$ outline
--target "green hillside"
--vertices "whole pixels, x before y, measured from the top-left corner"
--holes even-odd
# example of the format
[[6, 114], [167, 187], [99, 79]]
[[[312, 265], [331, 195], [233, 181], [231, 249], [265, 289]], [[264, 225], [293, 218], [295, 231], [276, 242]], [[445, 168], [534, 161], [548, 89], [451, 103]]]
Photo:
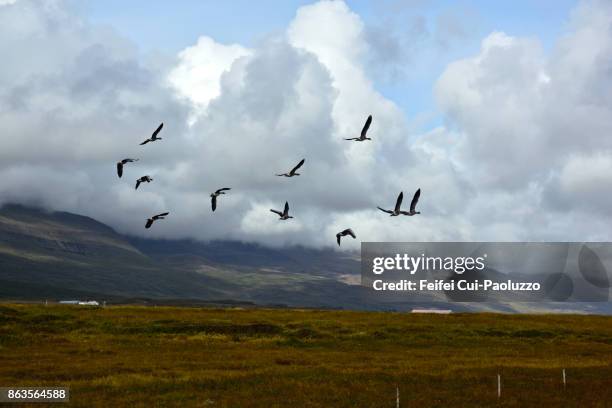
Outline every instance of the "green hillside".
[[451, 308], [456, 311], [503, 311], [508, 312], [565, 311], [597, 313], [612, 313], [611, 302], [591, 304], [562, 303], [554, 304], [533, 303], [529, 304], [441, 303], [441, 299], [415, 303], [404, 297], [385, 298], [359, 285], [360, 269], [359, 254], [330, 250], [299, 247], [271, 248], [251, 243], [219, 241], [203, 242], [188, 240], [154, 240], [121, 235], [109, 227], [91, 218], [63, 212], [51, 212], [15, 205], [0, 207], [0, 299], [31, 300], [93, 299], [110, 303], [185, 304], [250, 304], [276, 306], [362, 310], [411, 310], [414, 306]]
[[0, 298], [39, 300], [45, 299], [86, 298], [114, 301], [130, 299], [233, 301], [315, 307], [359, 307], [364, 305], [361, 294], [362, 288], [345, 284], [337, 278], [343, 273], [359, 273], [359, 263], [354, 259], [333, 251], [319, 251], [302, 248], [272, 249], [252, 244], [225, 242], [202, 243], [191, 241], [151, 240], [122, 236], [107, 226], [90, 218], [68, 213], [50, 212], [14, 205], [6, 205], [0, 211]]

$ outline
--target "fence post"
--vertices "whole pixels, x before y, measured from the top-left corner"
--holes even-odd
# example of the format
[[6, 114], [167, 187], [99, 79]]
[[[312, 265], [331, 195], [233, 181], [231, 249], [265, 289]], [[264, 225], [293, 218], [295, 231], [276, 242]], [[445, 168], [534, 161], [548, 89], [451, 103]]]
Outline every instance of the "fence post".
[[399, 387], [400, 386], [396, 385], [396, 408], [400, 408], [400, 400], [399, 391]]
[[501, 376], [498, 372], [497, 381], [497, 395], [499, 399], [501, 396]]
[[563, 387], [565, 391], [566, 388], [566, 371], [564, 367], [562, 371], [563, 383]]

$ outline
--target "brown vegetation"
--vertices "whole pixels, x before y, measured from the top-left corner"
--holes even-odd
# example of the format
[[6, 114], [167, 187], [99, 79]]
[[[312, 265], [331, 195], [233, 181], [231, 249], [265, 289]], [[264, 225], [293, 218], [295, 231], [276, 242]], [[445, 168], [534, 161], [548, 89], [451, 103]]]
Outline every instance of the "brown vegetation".
[[[395, 384], [400, 388], [402, 407], [530, 407], [612, 407], [612, 317], [565, 315], [509, 315], [487, 314], [425, 315], [305, 310], [253, 310], [153, 307], [111, 307], [43, 306], [0, 304], [0, 386], [70, 386], [71, 406], [86, 407], [156, 406], [241, 407], [395, 407]], [[502, 398], [498, 401], [496, 391], [498, 373], [502, 374]], [[562, 389], [562, 368], [567, 370], [567, 389]]]

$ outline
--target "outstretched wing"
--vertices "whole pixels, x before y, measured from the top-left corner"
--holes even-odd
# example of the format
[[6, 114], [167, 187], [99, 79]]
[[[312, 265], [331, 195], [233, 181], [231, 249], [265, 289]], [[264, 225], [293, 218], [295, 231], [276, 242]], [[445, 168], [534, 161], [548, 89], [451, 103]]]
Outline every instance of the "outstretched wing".
[[122, 162], [118, 162], [117, 165], [117, 173], [119, 178], [121, 178], [123, 173], [123, 166]]
[[149, 218], [151, 219], [148, 219], [146, 223], [145, 228], [148, 228], [146, 229], [150, 228], [153, 223], [153, 219]]
[[372, 115], [369, 115], [367, 119], [361, 132], [361, 138], [365, 138], [368, 130], [371, 124], [372, 120]]
[[340, 233], [336, 234], [336, 235], [338, 246], [340, 246], [341, 240], [341, 233]]
[[355, 234], [352, 230], [352, 229], [348, 228], [350, 229], [347, 229], [343, 231], [343, 235], [349, 235], [353, 238], [356, 239], [356, 235]]
[[220, 188], [222, 189], [218, 189], [215, 193], [219, 193], [223, 191], [228, 191], [232, 189], [230, 188]]
[[155, 138], [159, 132], [160, 132], [163, 127], [163, 121], [154, 132], [153, 131], [152, 137]]
[[290, 174], [293, 174], [304, 164], [305, 160], [306, 159], [302, 159], [290, 172]]
[[153, 218], [157, 219], [158, 218], [167, 216], [170, 213], [168, 212], [164, 212], [166, 213], [162, 213], [154, 216]]
[[270, 209], [270, 211], [280, 216], [284, 215], [283, 214], [282, 212], [272, 209]]
[[288, 202], [286, 202], [284, 208], [283, 216], [284, 215], [288, 215], [289, 210], [289, 206]]
[[391, 214], [394, 212], [390, 210], [388, 210], [382, 209], [381, 207], [376, 207], [380, 210], [386, 213]]
[[400, 192], [400, 194], [398, 196], [395, 207], [395, 212], [399, 212], [400, 210], [403, 198], [403, 192]]
[[344, 140], [352, 141], [360, 139], [358, 138], [345, 138]]
[[141, 184], [141, 180], [139, 178], [136, 183], [135, 189], [137, 190], [138, 189], [140, 184]]
[[410, 207], [410, 212], [414, 212], [417, 204], [420, 197], [420, 191], [421, 193], [420, 187], [415, 193], [411, 202]]
[[148, 143], [148, 142], [151, 140], [147, 139], [141, 143], [140, 144], [140, 145], [144, 145]]
[[214, 194], [211, 198], [212, 211], [214, 212], [216, 210], [217, 202], [217, 196], [215, 195]]

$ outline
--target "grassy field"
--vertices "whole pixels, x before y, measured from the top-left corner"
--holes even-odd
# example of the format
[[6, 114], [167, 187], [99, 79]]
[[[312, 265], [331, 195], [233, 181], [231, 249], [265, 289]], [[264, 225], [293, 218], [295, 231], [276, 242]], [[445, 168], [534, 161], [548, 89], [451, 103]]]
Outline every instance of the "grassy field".
[[[299, 310], [249, 310], [154, 307], [118, 307], [96, 308], [52, 305], [46, 306], [0, 304], [0, 386], [70, 386], [71, 406], [84, 407], [318, 407], [395, 407], [395, 386], [399, 386], [402, 407], [612, 407], [612, 317], [564, 315], [507, 315], [483, 314], [425, 315]], [[497, 400], [497, 373], [502, 374], [502, 398]], [[567, 389], [563, 389], [561, 372], [564, 367], [567, 373]]]

